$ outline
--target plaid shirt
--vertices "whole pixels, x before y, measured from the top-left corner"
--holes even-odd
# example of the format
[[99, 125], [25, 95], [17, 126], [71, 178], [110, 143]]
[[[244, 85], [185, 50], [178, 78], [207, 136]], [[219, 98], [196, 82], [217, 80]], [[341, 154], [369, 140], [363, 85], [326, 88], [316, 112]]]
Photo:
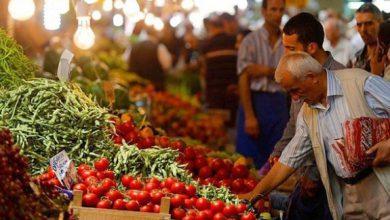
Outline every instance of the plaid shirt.
[[367, 46], [364, 46], [364, 48], [358, 51], [355, 55], [356, 60], [355, 61], [353, 65], [354, 68], [360, 68], [365, 70], [369, 72], [371, 72], [370, 61], [367, 54]]

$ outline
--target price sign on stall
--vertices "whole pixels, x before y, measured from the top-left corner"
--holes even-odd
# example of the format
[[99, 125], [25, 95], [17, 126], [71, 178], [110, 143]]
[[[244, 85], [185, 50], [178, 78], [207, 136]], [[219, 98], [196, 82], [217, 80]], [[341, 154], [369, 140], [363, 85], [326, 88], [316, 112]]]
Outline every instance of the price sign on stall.
[[67, 188], [70, 189], [73, 184], [76, 180], [76, 171], [73, 163], [69, 158], [66, 152], [62, 151], [50, 159], [50, 165], [54, 171], [56, 175], [56, 176], [61, 183], [63, 185]]

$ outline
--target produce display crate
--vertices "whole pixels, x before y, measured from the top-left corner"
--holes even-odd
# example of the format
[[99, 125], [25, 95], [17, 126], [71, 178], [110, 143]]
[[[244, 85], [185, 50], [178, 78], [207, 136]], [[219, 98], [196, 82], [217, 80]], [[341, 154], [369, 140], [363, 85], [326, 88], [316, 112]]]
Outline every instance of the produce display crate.
[[73, 200], [71, 205], [71, 209], [73, 209], [73, 213], [76, 217], [76, 219], [83, 220], [170, 220], [171, 218], [169, 213], [170, 205], [170, 199], [167, 197], [163, 197], [161, 201], [160, 209], [160, 213], [135, 212], [133, 211], [106, 209], [102, 209], [86, 207], [82, 207], [82, 193], [84, 192], [78, 190], [74, 190]]

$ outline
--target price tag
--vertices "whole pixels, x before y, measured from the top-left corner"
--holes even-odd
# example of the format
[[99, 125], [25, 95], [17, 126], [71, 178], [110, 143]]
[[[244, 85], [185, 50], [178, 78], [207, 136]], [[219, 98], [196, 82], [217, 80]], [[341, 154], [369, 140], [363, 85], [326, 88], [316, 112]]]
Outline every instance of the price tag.
[[74, 54], [69, 51], [70, 50], [65, 49], [62, 54], [60, 58], [60, 60], [57, 71], [57, 75], [60, 80], [60, 81], [67, 82], [70, 80], [70, 69], [71, 71], [70, 64], [72, 59], [74, 55]]
[[66, 152], [62, 151], [50, 159], [50, 165], [54, 171], [56, 175], [56, 176], [63, 186], [64, 185], [67, 189], [71, 189], [71, 187], [76, 180], [76, 171], [75, 167], [73, 163], [69, 158]]

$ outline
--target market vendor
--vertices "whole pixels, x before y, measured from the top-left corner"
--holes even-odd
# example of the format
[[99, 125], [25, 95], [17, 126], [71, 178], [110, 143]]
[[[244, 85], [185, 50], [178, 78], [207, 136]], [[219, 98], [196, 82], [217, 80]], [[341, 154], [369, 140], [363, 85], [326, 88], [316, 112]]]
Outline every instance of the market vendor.
[[[375, 118], [390, 118], [390, 101], [388, 97], [390, 93], [390, 83], [361, 69], [348, 69], [332, 71], [324, 69], [319, 62], [306, 53], [302, 52], [293, 52], [282, 57], [275, 73], [276, 80], [295, 98], [303, 99], [305, 102], [298, 116], [295, 135], [291, 141], [284, 150], [279, 160], [270, 171], [255, 188], [252, 192], [238, 196], [242, 198], [250, 199], [259, 194], [268, 193], [282, 183], [297, 169], [302, 166], [310, 154], [314, 153], [316, 162], [327, 196], [329, 207], [334, 219], [381, 219], [390, 217], [390, 165], [381, 168], [368, 166], [353, 170], [347, 169], [349, 161], [345, 161], [345, 157], [354, 156], [352, 151], [337, 152], [335, 144], [340, 145], [343, 139], [343, 124], [347, 119], [365, 116]], [[367, 165], [367, 158], [363, 157], [360, 162]]]

